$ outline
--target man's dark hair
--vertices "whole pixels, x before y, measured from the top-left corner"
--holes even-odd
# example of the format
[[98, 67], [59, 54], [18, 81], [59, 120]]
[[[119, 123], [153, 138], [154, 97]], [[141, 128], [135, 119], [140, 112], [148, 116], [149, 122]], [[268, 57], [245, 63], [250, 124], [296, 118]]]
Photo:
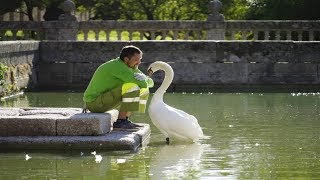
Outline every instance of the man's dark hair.
[[141, 54], [142, 52], [138, 47], [131, 45], [123, 47], [120, 53], [120, 59], [123, 60], [124, 60], [125, 57], [128, 57], [129, 59], [135, 55], [136, 54]]

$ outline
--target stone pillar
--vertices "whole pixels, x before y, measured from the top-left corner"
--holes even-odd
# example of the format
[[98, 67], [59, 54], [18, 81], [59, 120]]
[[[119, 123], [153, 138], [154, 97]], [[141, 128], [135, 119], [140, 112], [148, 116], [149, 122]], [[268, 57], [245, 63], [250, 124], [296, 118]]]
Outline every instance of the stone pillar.
[[207, 21], [208, 25], [207, 38], [209, 40], [224, 40], [225, 33], [225, 29], [224, 16], [218, 12], [220, 11], [222, 7], [222, 3], [218, 0], [214, 0], [209, 2], [209, 9], [211, 14], [208, 15]]
[[58, 21], [47, 21], [42, 23], [45, 33], [45, 40], [77, 40], [77, 36], [79, 25], [79, 21], [78, 23], [77, 19], [72, 13], [75, 9], [75, 4], [70, 0], [66, 0], [61, 4], [62, 8], [62, 9], [65, 13], [60, 15], [58, 19]]

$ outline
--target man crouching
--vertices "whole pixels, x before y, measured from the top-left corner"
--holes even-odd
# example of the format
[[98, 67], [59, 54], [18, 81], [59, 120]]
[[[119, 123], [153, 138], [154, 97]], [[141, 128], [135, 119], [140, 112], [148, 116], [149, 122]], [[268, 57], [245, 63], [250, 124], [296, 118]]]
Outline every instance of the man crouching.
[[154, 83], [152, 79], [148, 77], [139, 70], [138, 67], [141, 62], [143, 52], [137, 47], [131, 45], [123, 47], [120, 53], [120, 57], [108, 61], [99, 66], [96, 70], [84, 94], [83, 100], [85, 104], [85, 108], [95, 113], [102, 113], [115, 108], [119, 108], [119, 113], [117, 121], [113, 125], [113, 129], [117, 130], [135, 129], [140, 126], [131, 122], [128, 118], [132, 112], [144, 113], [146, 108], [147, 101], [149, 94], [149, 88], [153, 87]]

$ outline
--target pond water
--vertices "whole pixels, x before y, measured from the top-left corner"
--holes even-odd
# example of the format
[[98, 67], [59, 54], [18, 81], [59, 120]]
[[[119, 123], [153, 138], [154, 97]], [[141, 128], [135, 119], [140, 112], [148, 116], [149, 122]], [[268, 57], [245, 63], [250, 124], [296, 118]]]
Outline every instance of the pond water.
[[[81, 151], [28, 151], [0, 152], [0, 179], [210, 179], [214, 178], [223, 179], [305, 179], [320, 179], [320, 93], [201, 93], [166, 93], [165, 102], [196, 116], [207, 137], [196, 143], [190, 144], [173, 143], [166, 146], [164, 136], [153, 126], [147, 114], [143, 115], [134, 115], [131, 119], [135, 122], [142, 122], [151, 124], [151, 139], [149, 145], [136, 152], [119, 152], [97, 151], [102, 157], [101, 162], [96, 162], [91, 152]], [[27, 93], [16, 98], [1, 102], [1, 107], [82, 107], [82, 93], [45, 93]], [[26, 160], [26, 154], [32, 158]]]

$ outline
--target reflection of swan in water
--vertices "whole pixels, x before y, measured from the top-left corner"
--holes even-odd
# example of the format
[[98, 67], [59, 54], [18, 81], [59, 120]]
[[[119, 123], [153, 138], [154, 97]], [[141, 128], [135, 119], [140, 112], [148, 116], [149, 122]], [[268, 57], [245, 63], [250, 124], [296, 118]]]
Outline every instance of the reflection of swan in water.
[[[192, 144], [174, 144], [174, 145], [158, 147], [160, 149], [152, 159], [151, 158], [150, 167], [151, 179], [184, 179], [184, 177], [188, 177], [193, 176], [195, 172], [200, 172], [202, 168], [201, 165], [201, 157], [205, 148], [209, 146], [207, 145], [196, 143]], [[188, 175], [190, 172], [192, 175]]]
[[168, 144], [170, 138], [187, 141], [194, 141], [204, 136], [201, 128], [198, 123], [197, 119], [193, 116], [181, 110], [175, 108], [168, 105], [163, 102], [163, 96], [165, 92], [170, 85], [173, 79], [174, 73], [170, 65], [164, 62], [160, 61], [156, 61], [149, 66], [148, 71], [149, 75], [159, 70], [163, 70], [165, 72], [165, 76], [163, 81], [161, 85], [154, 94], [149, 106], [149, 114], [152, 121], [155, 126], [160, 130], [162, 134], [164, 134]]

